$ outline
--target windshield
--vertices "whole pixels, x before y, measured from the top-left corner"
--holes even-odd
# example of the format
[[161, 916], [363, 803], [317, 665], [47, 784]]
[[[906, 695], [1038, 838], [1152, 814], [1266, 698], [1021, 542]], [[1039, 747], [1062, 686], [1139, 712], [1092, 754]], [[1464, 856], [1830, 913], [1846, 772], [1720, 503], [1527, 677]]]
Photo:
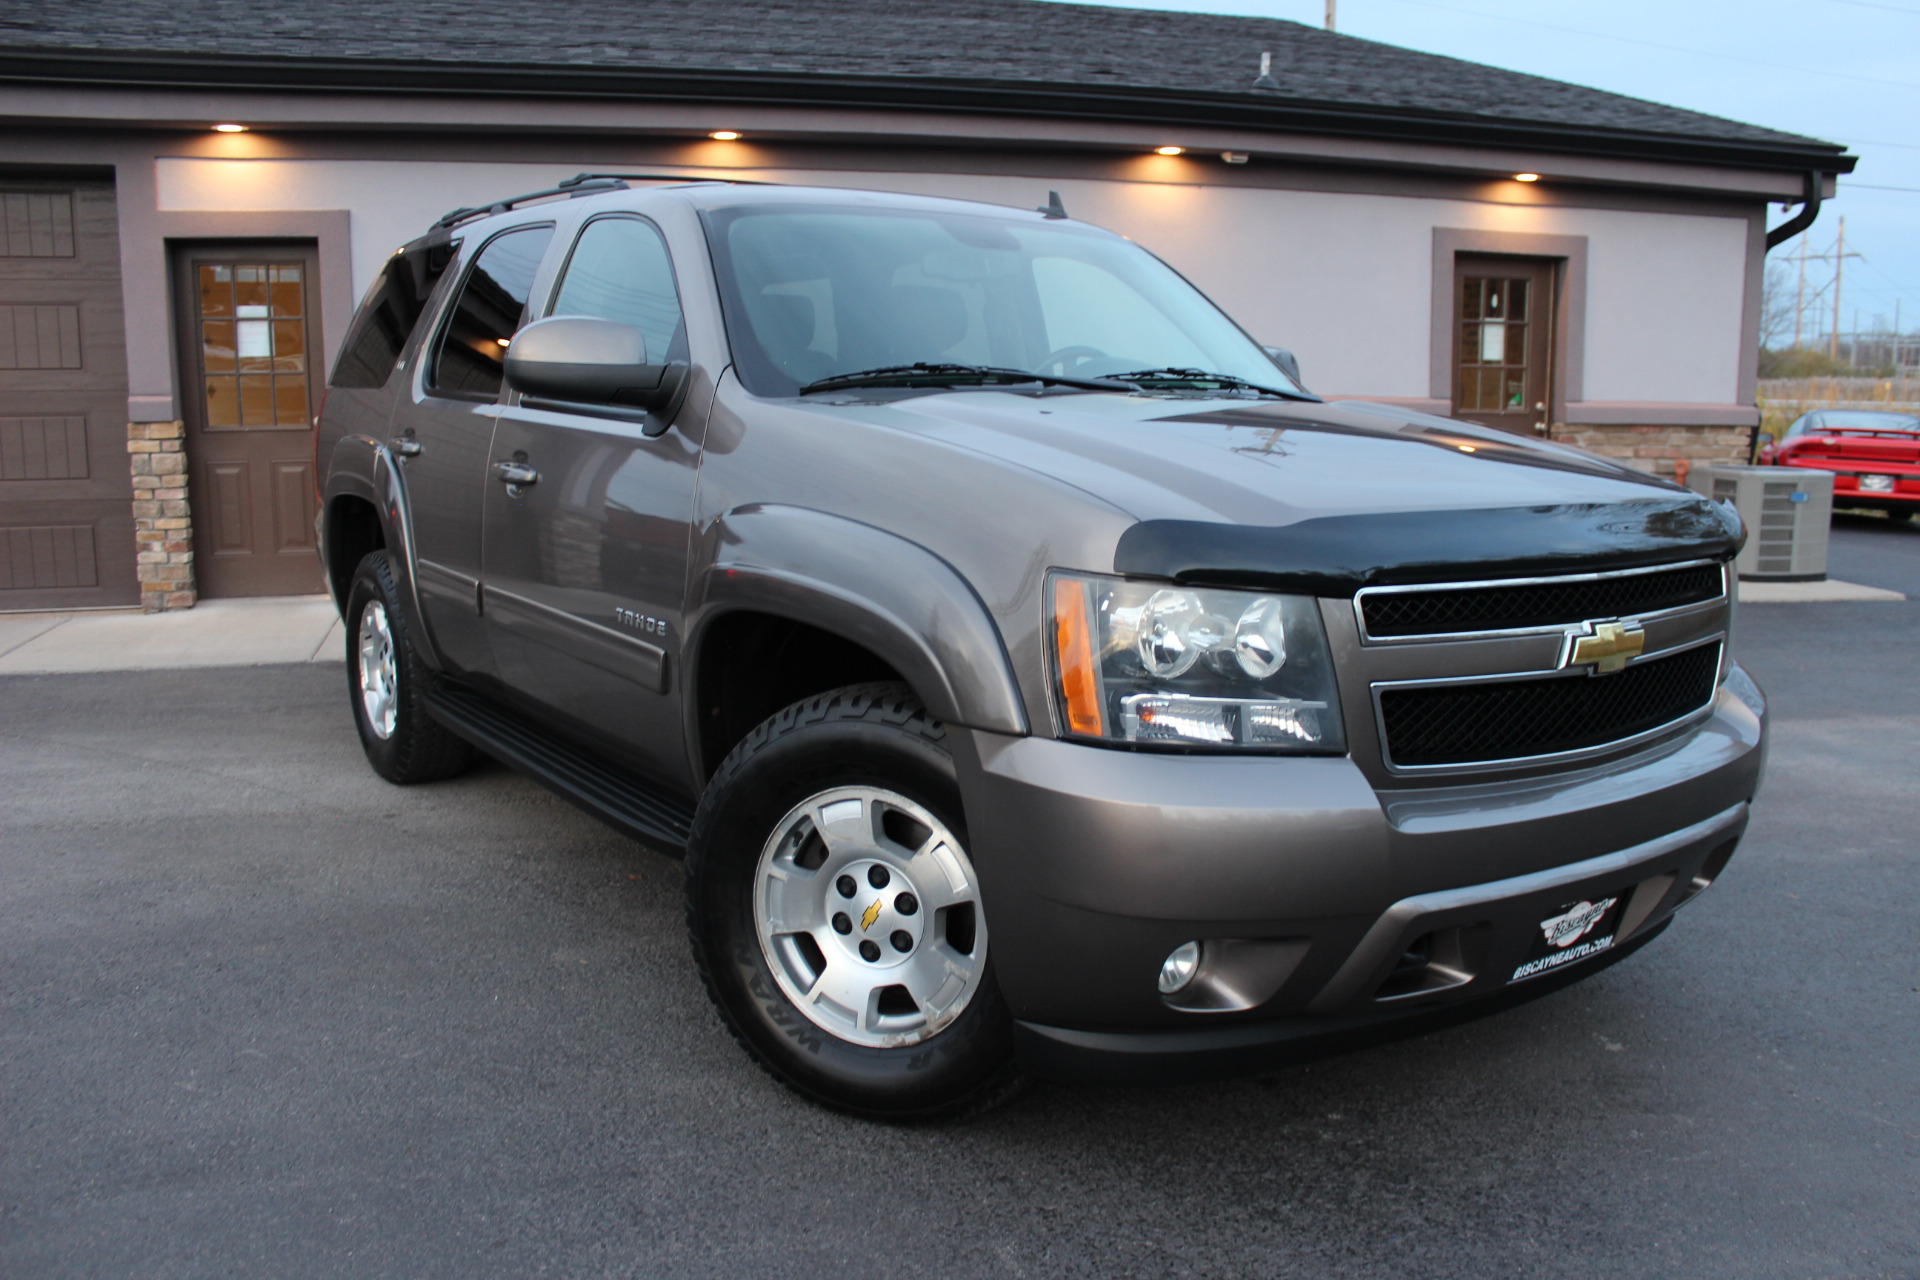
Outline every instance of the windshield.
[[709, 212], [709, 233], [737, 370], [748, 389], [762, 396], [787, 396], [824, 378], [920, 363], [979, 366], [1082, 379], [1156, 369], [1199, 370], [1287, 391], [1298, 390], [1238, 325], [1158, 259], [1124, 239], [1087, 229], [1020, 223], [1001, 217], [912, 210], [750, 206]]

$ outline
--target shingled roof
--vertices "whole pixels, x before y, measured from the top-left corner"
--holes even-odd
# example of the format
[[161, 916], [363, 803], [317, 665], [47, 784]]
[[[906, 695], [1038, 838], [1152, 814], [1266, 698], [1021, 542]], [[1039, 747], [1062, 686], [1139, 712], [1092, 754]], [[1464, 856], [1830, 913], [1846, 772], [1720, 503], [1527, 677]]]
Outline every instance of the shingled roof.
[[[274, 87], [535, 91], [769, 101], [854, 100], [893, 106], [1089, 115], [1132, 114], [1307, 129], [1518, 141], [1578, 150], [1729, 148], [1763, 165], [1852, 167], [1833, 144], [1585, 87], [1337, 34], [1283, 20], [1008, 0], [806, 0], [491, 0], [483, 6], [440, 0], [307, 0], [280, 6], [241, 0], [0, 0], [0, 81], [42, 79]], [[1261, 52], [1271, 52], [1277, 90], [1253, 88]]]

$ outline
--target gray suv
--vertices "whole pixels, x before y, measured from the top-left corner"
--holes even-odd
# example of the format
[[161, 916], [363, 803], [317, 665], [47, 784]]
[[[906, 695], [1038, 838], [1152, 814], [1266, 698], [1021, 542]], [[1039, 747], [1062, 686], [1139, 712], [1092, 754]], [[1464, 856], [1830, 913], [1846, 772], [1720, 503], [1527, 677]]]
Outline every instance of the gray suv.
[[1728, 864], [1762, 773], [1765, 703], [1729, 654], [1731, 559], [1744, 535], [1729, 509], [1611, 461], [1466, 423], [1308, 394], [1286, 352], [1263, 348], [1166, 264], [1120, 236], [1041, 211], [867, 192], [584, 175], [555, 189], [452, 213], [390, 259], [352, 324], [317, 427], [322, 559], [347, 628], [352, 711], [373, 768], [402, 785], [452, 776], [479, 750], [510, 763], [649, 847], [685, 854], [687, 917], [698, 971], [733, 1036], [776, 1078], [821, 1103], [883, 1118], [947, 1114], [989, 1105], [1029, 1075], [1140, 1081], [1241, 1072], [1506, 1006], [1599, 970], [1651, 939]]

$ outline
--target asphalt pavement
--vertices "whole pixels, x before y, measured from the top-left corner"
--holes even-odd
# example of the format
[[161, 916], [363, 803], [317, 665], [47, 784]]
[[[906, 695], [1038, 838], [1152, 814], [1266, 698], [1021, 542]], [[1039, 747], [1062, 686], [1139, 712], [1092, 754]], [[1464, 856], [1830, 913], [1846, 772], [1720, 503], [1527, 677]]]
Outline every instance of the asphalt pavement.
[[1649, 947], [1584, 984], [1481, 1022], [1249, 1081], [1152, 1091], [1046, 1085], [971, 1123], [899, 1128], [850, 1120], [797, 1101], [746, 1063], [706, 1006], [683, 939], [678, 865], [620, 838], [503, 768], [405, 791], [375, 779], [359, 755], [338, 664], [0, 678], [0, 1274], [9, 1277], [1126, 1277], [1920, 1277], [1920, 867], [1912, 816], [1920, 786], [1920, 697], [1912, 672], [1920, 623], [1920, 525], [1842, 516], [1835, 531], [1835, 576], [1906, 592], [1908, 602], [1747, 606], [1736, 648], [1774, 700], [1774, 753], [1748, 840], [1722, 880]]

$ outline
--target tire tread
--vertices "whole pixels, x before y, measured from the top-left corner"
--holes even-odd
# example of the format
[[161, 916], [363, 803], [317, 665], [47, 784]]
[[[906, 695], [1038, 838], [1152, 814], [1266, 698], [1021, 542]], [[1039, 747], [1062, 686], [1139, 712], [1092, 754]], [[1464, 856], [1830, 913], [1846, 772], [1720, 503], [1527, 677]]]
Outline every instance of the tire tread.
[[991, 1110], [1024, 1090], [1029, 1082], [1014, 1059], [960, 1098], [913, 1113], [864, 1110], [805, 1089], [751, 1042], [731, 1016], [725, 1014], [726, 1004], [700, 937], [700, 911], [695, 889], [719, 806], [717, 799], [754, 758], [796, 732], [835, 720], [881, 724], [937, 744], [946, 738], [945, 726], [932, 717], [904, 684], [873, 682], [839, 688], [792, 703], [757, 726], [730, 751], [702, 794], [688, 842], [684, 904], [689, 935], [700, 980], [731, 1037], [755, 1064], [776, 1081], [831, 1109], [865, 1118], [904, 1122], [965, 1119]]

